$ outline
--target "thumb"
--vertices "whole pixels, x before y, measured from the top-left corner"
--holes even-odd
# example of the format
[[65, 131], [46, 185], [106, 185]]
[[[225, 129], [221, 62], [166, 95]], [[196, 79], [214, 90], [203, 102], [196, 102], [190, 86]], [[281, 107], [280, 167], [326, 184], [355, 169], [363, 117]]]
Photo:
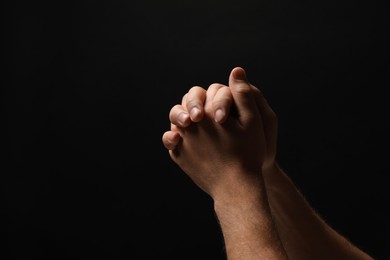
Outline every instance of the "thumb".
[[244, 125], [248, 122], [255, 117], [259, 117], [260, 115], [253, 95], [252, 88], [250, 84], [247, 79], [246, 73], [244, 69], [240, 67], [236, 67], [230, 72], [229, 83], [229, 87], [231, 91], [237, 110], [238, 116], [238, 120]]

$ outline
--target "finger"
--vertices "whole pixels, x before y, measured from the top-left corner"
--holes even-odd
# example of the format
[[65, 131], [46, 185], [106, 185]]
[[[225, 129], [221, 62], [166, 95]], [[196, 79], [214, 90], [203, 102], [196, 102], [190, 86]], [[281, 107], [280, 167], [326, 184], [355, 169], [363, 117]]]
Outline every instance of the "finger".
[[256, 106], [257, 106], [262, 115], [262, 119], [264, 116], [264, 119], [268, 118], [271, 119], [277, 116], [270, 106], [268, 102], [261, 91], [256, 87], [252, 85], [251, 84], [252, 92], [254, 94]]
[[236, 67], [231, 71], [229, 79], [229, 86], [231, 90], [235, 105], [236, 105], [238, 116], [238, 120], [243, 124], [245, 124], [255, 117], [260, 117], [260, 114], [257, 108], [254, 97], [252, 92], [252, 88], [247, 79], [246, 75], [245, 70], [240, 67]]
[[213, 101], [215, 96], [219, 90], [219, 89], [227, 87], [225, 85], [217, 83], [213, 83], [208, 87], [206, 95], [206, 99], [204, 107], [205, 107], [205, 111], [211, 116], [214, 117], [213, 105]]
[[274, 149], [269, 152], [274, 154], [276, 153], [277, 139], [277, 134], [278, 122], [276, 114], [273, 110], [268, 103], [268, 102], [261, 91], [257, 88], [255, 86], [251, 85], [254, 95], [256, 103], [257, 106], [262, 118], [265, 136], [266, 136], [267, 144], [268, 149]]
[[233, 97], [229, 88], [225, 86], [226, 87], [219, 88], [215, 94], [213, 99], [212, 101], [212, 105], [214, 112], [214, 120], [218, 123], [223, 123], [228, 117], [230, 110], [231, 107], [233, 103]]
[[167, 131], [163, 134], [162, 139], [162, 141], [165, 148], [169, 150], [174, 150], [179, 143], [181, 139], [181, 138], [180, 134], [176, 131]]
[[198, 122], [203, 118], [204, 114], [204, 105], [206, 98], [206, 90], [201, 87], [197, 86], [193, 86], [186, 95], [185, 100], [185, 104], [184, 108], [186, 108], [189, 114], [192, 121], [194, 122]]
[[182, 99], [182, 103], [181, 103], [183, 108], [184, 108], [185, 111], [188, 111], [187, 106], [186, 107], [187, 101], [186, 102], [188, 94], [187, 92], [183, 97]]
[[183, 107], [182, 105], [176, 105], [170, 110], [169, 117], [171, 123], [177, 126], [183, 127], [187, 127], [191, 122], [190, 117], [188, 113]]

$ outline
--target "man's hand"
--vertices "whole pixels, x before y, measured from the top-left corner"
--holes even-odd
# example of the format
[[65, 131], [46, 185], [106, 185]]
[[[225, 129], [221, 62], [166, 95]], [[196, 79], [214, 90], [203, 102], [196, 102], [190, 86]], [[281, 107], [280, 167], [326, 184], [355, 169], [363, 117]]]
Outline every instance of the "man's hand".
[[248, 83], [244, 70], [240, 68], [234, 68], [230, 74], [228, 87], [221, 84], [212, 84], [206, 91], [199, 87], [194, 87], [183, 97], [182, 104], [174, 106], [170, 112], [171, 130], [163, 134], [163, 143], [169, 150], [170, 156], [180, 167], [196, 184], [213, 198], [215, 210], [224, 236], [228, 260], [243, 259], [288, 259], [272, 219], [262, 174], [262, 167], [274, 161], [273, 151], [268, 146], [265, 134], [266, 130], [259, 108], [259, 101], [264, 101], [259, 91]]
[[[260, 179], [262, 166], [266, 158], [266, 144], [262, 119], [257, 106], [253, 88], [246, 80], [245, 73], [241, 68], [236, 68], [231, 73], [229, 80], [229, 87], [219, 84], [212, 84], [205, 94], [200, 87], [196, 87], [183, 97], [182, 105], [175, 106], [170, 113], [170, 119], [177, 122], [181, 127], [173, 124], [170, 131], [179, 133], [181, 139], [170, 152], [171, 157], [194, 181], [197, 185], [213, 197], [217, 193], [228, 193], [229, 182], [236, 181], [250, 182], [253, 178]], [[235, 114], [226, 117], [234, 100]], [[246, 175], [240, 176], [234, 174], [245, 168]], [[188, 125], [189, 118], [199, 122]], [[174, 143], [177, 134], [168, 146]], [[183, 115], [189, 115], [183, 119]], [[216, 118], [221, 120], [217, 123]]]
[[[236, 181], [243, 178], [235, 179], [235, 185], [224, 185], [224, 191], [229, 190], [227, 194], [231, 194], [228, 187], [242, 187], [240, 199], [235, 201], [232, 196], [216, 201], [216, 210], [229, 250], [228, 255], [242, 259], [263, 259], [265, 250], [254, 250], [246, 247], [253, 245], [258, 249], [257, 245], [261, 244], [263, 248], [274, 248], [266, 259], [283, 259], [288, 257], [283, 253], [286, 249], [289, 259], [356, 259], [373, 260], [370, 256], [355, 246], [331, 227], [318, 215], [301, 194], [292, 181], [277, 164], [275, 159], [277, 139], [277, 117], [259, 90], [249, 83], [242, 68], [235, 68], [231, 73], [228, 86], [213, 84], [206, 90], [200, 87], [194, 87], [183, 97], [181, 105], [174, 106], [170, 112], [171, 130], [164, 133], [162, 139], [164, 145], [170, 152], [171, 156], [188, 171], [189, 175], [197, 182], [197, 178], [212, 177], [208, 180], [203, 179], [197, 184], [212, 193], [212, 182], [218, 180], [226, 180], [227, 175], [222, 173], [229, 173], [229, 161], [234, 157], [239, 161], [246, 162], [255, 167], [256, 163], [251, 159], [259, 159], [258, 175], [260, 179], [254, 178], [256, 170], [250, 166], [250, 174], [246, 171], [237, 171], [241, 177], [253, 177], [254, 182], [249, 185], [242, 185]], [[199, 163], [210, 158], [214, 160], [215, 153], [227, 151], [229, 156], [218, 157], [217, 163], [222, 167], [214, 167], [204, 176], [199, 169], [207, 169], [207, 163], [200, 168], [190, 162], [192, 151], [190, 151], [192, 144], [200, 146], [196, 139], [190, 139], [192, 143], [188, 146], [186, 141], [188, 128], [190, 133], [199, 136], [207, 133], [209, 126], [213, 134], [208, 138], [213, 149], [209, 150], [205, 145], [203, 150], [198, 150], [197, 159]], [[246, 119], [247, 112], [252, 109], [254, 100], [257, 112], [249, 117], [260, 119], [261, 123], [257, 125]], [[245, 153], [245, 146], [251, 150], [244, 157], [234, 153], [234, 149]], [[187, 158], [181, 162], [182, 144], [185, 144]], [[258, 218], [263, 224], [257, 222], [258, 231], [254, 231], [252, 220]], [[268, 239], [264, 239], [267, 233], [262, 232], [264, 227], [268, 227], [271, 235]], [[244, 145], [231, 145], [234, 140], [242, 140]], [[220, 131], [232, 126], [230, 130], [219, 136]], [[244, 137], [247, 134], [254, 134], [254, 142], [250, 142], [251, 136]], [[250, 91], [253, 98], [247, 100]], [[263, 134], [254, 133], [254, 128]], [[218, 150], [217, 144], [221, 145], [222, 150]], [[269, 214], [268, 205], [272, 213], [272, 218]], [[260, 144], [260, 149], [252, 148]], [[280, 246], [279, 236], [284, 246]], [[253, 158], [245, 161], [248, 156]], [[277, 230], [273, 227], [275, 222]], [[236, 196], [237, 190], [233, 189]], [[243, 239], [248, 239], [243, 244]], [[250, 107], [246, 105], [249, 101]]]
[[[174, 150], [180, 142], [181, 138], [179, 129], [185, 128], [189, 126], [194, 122], [200, 122], [205, 115], [205, 103], [207, 98], [209, 112], [209, 116], [218, 123], [223, 125], [230, 115], [231, 111], [234, 115], [236, 111], [236, 105], [234, 102], [230, 87], [220, 84], [213, 84], [206, 90], [197, 86], [190, 89], [188, 93], [183, 96], [181, 105], [175, 105], [171, 110], [169, 116], [172, 125], [171, 130], [164, 133], [162, 139], [164, 146], [169, 150]], [[266, 147], [263, 169], [265, 171], [274, 167], [276, 163], [275, 159], [277, 142], [277, 128], [278, 122], [277, 117], [259, 89], [248, 82], [245, 72], [242, 68], [238, 67], [232, 70], [229, 81], [230, 85], [236, 80], [244, 82], [249, 85], [256, 104], [257, 109], [259, 112], [262, 120], [264, 133], [265, 137]]]

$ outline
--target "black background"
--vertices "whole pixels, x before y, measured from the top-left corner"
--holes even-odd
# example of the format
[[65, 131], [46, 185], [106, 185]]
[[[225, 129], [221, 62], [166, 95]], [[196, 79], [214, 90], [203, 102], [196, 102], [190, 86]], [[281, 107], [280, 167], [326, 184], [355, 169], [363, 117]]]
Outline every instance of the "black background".
[[204, 1], [117, 0], [113, 1], [3, 1], [4, 57], [3, 83], [5, 139], [1, 178], [0, 257], [4, 259], [195, 259], [224, 259], [223, 242], [213, 211], [212, 202], [171, 160], [161, 141], [162, 133], [169, 129], [168, 112], [193, 85], [206, 87], [215, 82], [226, 84], [231, 69], [236, 66], [244, 66], [251, 82], [260, 87], [279, 117], [279, 137], [278, 160], [316, 210], [334, 227], [362, 249], [379, 259], [385, 259], [389, 242], [388, 144], [387, 140], [389, 103], [386, 90], [389, 86], [387, 6], [377, 1], [270, 1]]

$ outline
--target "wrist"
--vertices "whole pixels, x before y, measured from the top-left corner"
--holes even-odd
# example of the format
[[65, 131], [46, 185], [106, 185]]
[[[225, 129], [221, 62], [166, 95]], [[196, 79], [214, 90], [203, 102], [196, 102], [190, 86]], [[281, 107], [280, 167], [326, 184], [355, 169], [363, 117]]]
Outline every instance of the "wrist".
[[214, 202], [215, 210], [217, 211], [225, 209], [223, 208], [232, 209], [239, 208], [247, 204], [257, 204], [266, 198], [266, 193], [263, 178], [261, 173], [262, 172], [244, 176], [243, 175], [235, 176], [231, 174], [232, 178], [229, 180], [225, 180], [223, 184], [219, 185], [219, 187], [214, 190], [211, 196]]
[[216, 193], [213, 198], [214, 202], [214, 209], [221, 226], [228, 225], [229, 227], [239, 225], [244, 226], [254, 220], [267, 219], [271, 219], [270, 207], [269, 207], [267, 195], [263, 180], [260, 174], [256, 178], [248, 179], [244, 181], [237, 180], [230, 185], [225, 187], [225, 189], [221, 192]]
[[241, 193], [236, 196], [229, 196], [231, 195], [217, 197], [214, 201], [214, 209], [225, 239], [226, 249], [230, 255], [240, 252], [240, 256], [245, 256], [246, 259], [254, 259], [250, 257], [256, 255], [256, 259], [286, 259], [286, 255], [274, 223], [263, 184], [262, 182], [252, 186], [247, 192]]
[[283, 170], [276, 161], [275, 162], [267, 166], [262, 168], [264, 182], [266, 183], [267, 189], [267, 190], [273, 186], [276, 185], [278, 185], [279, 182], [284, 180], [285, 178], [285, 174]]

